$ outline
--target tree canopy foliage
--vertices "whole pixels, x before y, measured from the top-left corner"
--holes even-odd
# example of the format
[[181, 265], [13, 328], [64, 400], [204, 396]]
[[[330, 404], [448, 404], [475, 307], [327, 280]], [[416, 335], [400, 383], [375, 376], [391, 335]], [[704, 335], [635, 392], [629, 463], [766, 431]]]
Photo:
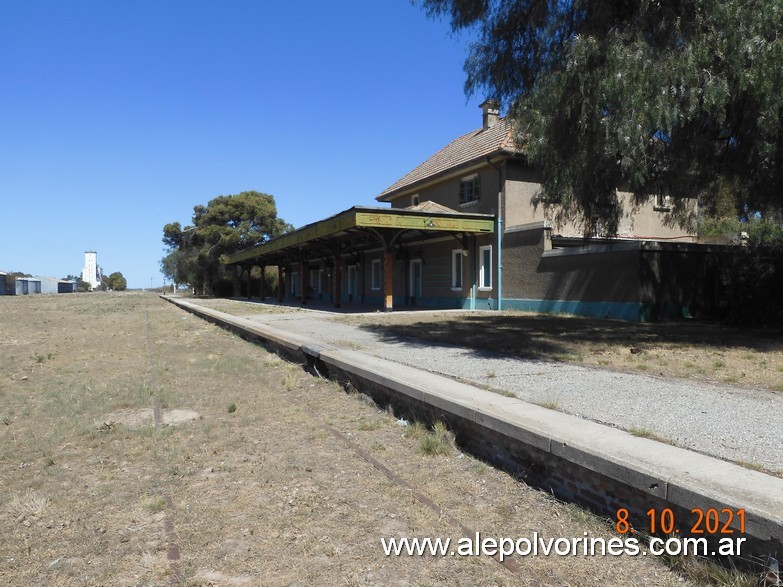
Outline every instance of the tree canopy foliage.
[[419, 0], [430, 16], [450, 18], [452, 30], [472, 29], [478, 33], [465, 63], [467, 94], [485, 90], [490, 97], [507, 102], [521, 143], [526, 145], [530, 162], [542, 171], [541, 202], [557, 204], [563, 215], [581, 221], [586, 228], [598, 222], [607, 234], [615, 230], [621, 209], [615, 189], [626, 186], [640, 199], [661, 191], [676, 196], [699, 196], [709, 209], [722, 185], [732, 185], [736, 212], [741, 217], [779, 214], [783, 203], [783, 0]]
[[125, 291], [127, 288], [127, 281], [121, 272], [112, 272], [108, 277], [104, 277], [103, 281], [106, 287], [114, 291]]
[[217, 280], [226, 277], [226, 270], [220, 261], [221, 256], [231, 254], [262, 243], [291, 229], [289, 225], [277, 216], [276, 204], [273, 196], [253, 191], [246, 191], [236, 195], [222, 195], [213, 199], [206, 205], [195, 205], [192, 220], [193, 224], [183, 228], [179, 222], [167, 223], [163, 229], [163, 240], [168, 252], [161, 262], [162, 272], [177, 284], [187, 283], [202, 293], [211, 294]]

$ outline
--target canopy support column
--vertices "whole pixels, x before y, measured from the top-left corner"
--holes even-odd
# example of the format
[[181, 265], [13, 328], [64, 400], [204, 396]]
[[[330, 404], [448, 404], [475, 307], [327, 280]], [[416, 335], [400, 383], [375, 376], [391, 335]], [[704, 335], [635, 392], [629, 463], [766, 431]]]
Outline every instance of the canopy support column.
[[333, 286], [334, 294], [334, 307], [338, 308], [341, 307], [341, 290], [342, 268], [342, 264], [341, 259], [339, 255], [335, 255], [334, 260], [334, 288]]
[[393, 310], [393, 251], [391, 248], [387, 248], [384, 252], [384, 311], [388, 312]]
[[285, 285], [285, 281], [283, 267], [282, 265], [278, 265], [278, 302], [282, 304], [284, 297]]

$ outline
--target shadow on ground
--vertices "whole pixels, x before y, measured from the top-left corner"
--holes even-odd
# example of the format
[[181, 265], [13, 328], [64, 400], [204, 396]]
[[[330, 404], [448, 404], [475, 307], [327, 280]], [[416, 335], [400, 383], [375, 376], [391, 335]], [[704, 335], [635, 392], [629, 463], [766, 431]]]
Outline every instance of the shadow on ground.
[[418, 339], [510, 354], [521, 358], [545, 360], [566, 360], [580, 353], [622, 351], [629, 353], [641, 352], [658, 347], [672, 348], [697, 346], [703, 348], [726, 351], [737, 349], [753, 352], [766, 353], [783, 351], [783, 333], [779, 330], [743, 330], [700, 323], [687, 322], [642, 324], [606, 319], [590, 319], [577, 317], [507, 313], [495, 314], [482, 313], [475, 315], [426, 315], [384, 316], [360, 323], [360, 328], [373, 332], [388, 341], [400, 341]]

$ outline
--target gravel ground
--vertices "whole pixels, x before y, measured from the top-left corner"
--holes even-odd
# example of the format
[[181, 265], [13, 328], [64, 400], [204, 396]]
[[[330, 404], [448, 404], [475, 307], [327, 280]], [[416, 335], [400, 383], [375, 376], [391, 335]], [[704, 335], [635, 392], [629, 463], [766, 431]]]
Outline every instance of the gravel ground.
[[311, 337], [315, 340], [335, 346], [360, 350], [369, 354], [494, 389], [513, 393], [522, 400], [554, 407], [560, 411], [623, 429], [648, 431], [676, 445], [727, 460], [754, 466], [761, 465], [769, 470], [783, 472], [783, 395], [773, 392], [698, 383], [682, 380], [616, 372], [565, 364], [527, 360], [455, 346], [415, 341], [385, 342], [378, 335], [348, 324], [331, 314], [315, 311], [301, 311], [294, 313], [248, 314], [250, 319]]

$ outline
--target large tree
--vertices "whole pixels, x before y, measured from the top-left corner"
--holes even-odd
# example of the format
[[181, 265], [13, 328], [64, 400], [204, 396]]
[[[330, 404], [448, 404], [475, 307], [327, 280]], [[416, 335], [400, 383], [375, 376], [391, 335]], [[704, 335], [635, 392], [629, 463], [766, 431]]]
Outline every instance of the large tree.
[[[508, 104], [520, 141], [526, 145], [530, 162], [541, 170], [543, 183], [540, 202], [556, 204], [563, 215], [581, 221], [586, 228], [601, 224], [604, 232], [613, 233], [621, 210], [615, 188], [626, 187], [642, 198], [663, 190], [674, 196], [699, 196], [708, 207], [724, 185], [734, 186], [734, 199], [739, 216], [777, 215], [783, 206], [783, 0], [419, 0], [430, 16], [449, 17], [453, 30], [472, 29], [478, 34], [465, 63], [467, 94], [481, 91]], [[673, 222], [683, 209], [675, 206]]]
[[109, 276], [104, 278], [104, 282], [108, 288], [114, 291], [125, 291], [127, 288], [127, 281], [121, 272], [112, 272]]
[[179, 222], [168, 223], [163, 229], [163, 241], [167, 247], [167, 253], [160, 263], [164, 274], [178, 284], [187, 283], [202, 293], [212, 294], [215, 283], [223, 277], [235, 281], [235, 274], [227, 270], [220, 261], [221, 256], [260, 244], [291, 229], [290, 225], [278, 218], [274, 197], [254, 191], [246, 191], [236, 195], [218, 196], [204, 205], [194, 206], [193, 224], [183, 228]]

